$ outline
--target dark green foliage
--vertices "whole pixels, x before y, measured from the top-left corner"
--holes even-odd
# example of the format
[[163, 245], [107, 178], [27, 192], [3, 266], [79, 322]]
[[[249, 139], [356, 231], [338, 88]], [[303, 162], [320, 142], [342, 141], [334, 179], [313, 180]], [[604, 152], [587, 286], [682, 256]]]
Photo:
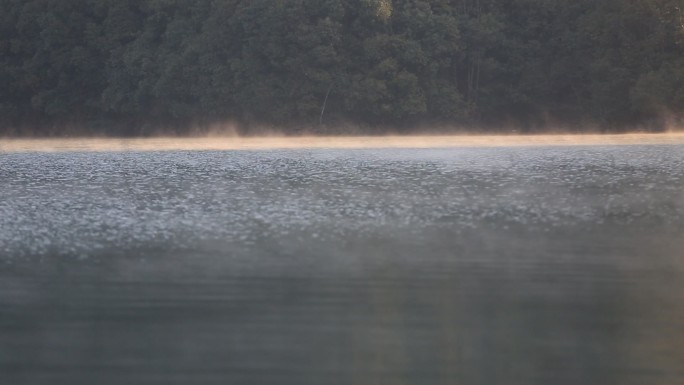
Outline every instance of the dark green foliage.
[[681, 119], [684, 108], [684, 10], [680, 0], [253, 0], [0, 0], [0, 133], [141, 135], [155, 132], [184, 133], [191, 129], [229, 120], [246, 129], [269, 125], [293, 134], [304, 128], [325, 132], [335, 126], [355, 125], [371, 132], [380, 128], [406, 131], [427, 126], [501, 130], [513, 126], [529, 130], [560, 126], [580, 129], [588, 125], [609, 129], [662, 128], [667, 120]]

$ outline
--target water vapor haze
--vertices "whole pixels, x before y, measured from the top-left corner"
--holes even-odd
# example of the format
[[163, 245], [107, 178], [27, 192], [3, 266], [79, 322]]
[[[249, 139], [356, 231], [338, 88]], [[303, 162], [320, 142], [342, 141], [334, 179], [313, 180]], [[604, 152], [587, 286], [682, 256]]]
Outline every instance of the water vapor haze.
[[207, 136], [197, 137], [113, 138], [22, 139], [4, 139], [0, 141], [0, 152], [69, 152], [73, 151], [92, 152], [153, 151], [173, 151], [178, 150], [199, 151], [283, 149], [328, 148], [348, 149], [359, 148], [434, 148], [532, 146], [617, 145], [672, 144], [684, 144], [684, 132], [674, 131], [668, 133], [654, 134], [637, 133], [608, 135], [597, 134], [583, 135], [464, 135], [402, 136], [318, 137], [314, 136], [288, 137], [279, 136], [255, 137], [226, 136], [225, 130], [206, 131]]

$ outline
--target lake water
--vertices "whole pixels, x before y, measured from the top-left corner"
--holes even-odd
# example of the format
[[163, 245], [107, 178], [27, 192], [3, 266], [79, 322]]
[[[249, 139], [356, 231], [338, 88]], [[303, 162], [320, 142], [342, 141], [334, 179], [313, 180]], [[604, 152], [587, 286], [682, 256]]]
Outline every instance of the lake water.
[[50, 152], [22, 149], [0, 152], [0, 384], [533, 384], [684, 384], [684, 144], [640, 145], [557, 145], [426, 148], [319, 148], [200, 151], [196, 149], [93, 151], [87, 149]]

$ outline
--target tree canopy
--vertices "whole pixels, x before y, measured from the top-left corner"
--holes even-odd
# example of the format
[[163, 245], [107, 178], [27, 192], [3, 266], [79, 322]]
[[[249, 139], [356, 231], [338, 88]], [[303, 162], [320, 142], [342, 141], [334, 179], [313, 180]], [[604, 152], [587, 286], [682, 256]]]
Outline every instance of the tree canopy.
[[255, 132], [255, 127], [274, 126], [289, 134], [305, 129], [325, 133], [335, 127], [359, 127], [363, 132], [416, 131], [426, 127], [467, 127], [473, 130], [500, 130], [513, 127], [524, 130], [599, 127], [607, 131], [636, 128], [662, 129], [669, 119], [681, 121], [684, 109], [684, 5], [678, 0], [192, 0], [0, 0], [0, 134], [60, 135], [72, 132], [117, 135], [144, 135], [152, 132], [187, 133], [191, 129], [231, 120], [244, 132]]

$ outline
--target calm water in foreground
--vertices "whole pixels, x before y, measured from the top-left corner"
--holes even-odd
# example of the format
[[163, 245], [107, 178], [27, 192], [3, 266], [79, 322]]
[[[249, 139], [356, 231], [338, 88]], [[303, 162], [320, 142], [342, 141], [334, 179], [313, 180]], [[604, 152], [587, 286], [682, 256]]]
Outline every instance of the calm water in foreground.
[[684, 144], [615, 146], [550, 146], [481, 148], [307, 149], [230, 151], [0, 152], [0, 384], [507, 384], [645, 384], [676, 385], [684, 383]]

